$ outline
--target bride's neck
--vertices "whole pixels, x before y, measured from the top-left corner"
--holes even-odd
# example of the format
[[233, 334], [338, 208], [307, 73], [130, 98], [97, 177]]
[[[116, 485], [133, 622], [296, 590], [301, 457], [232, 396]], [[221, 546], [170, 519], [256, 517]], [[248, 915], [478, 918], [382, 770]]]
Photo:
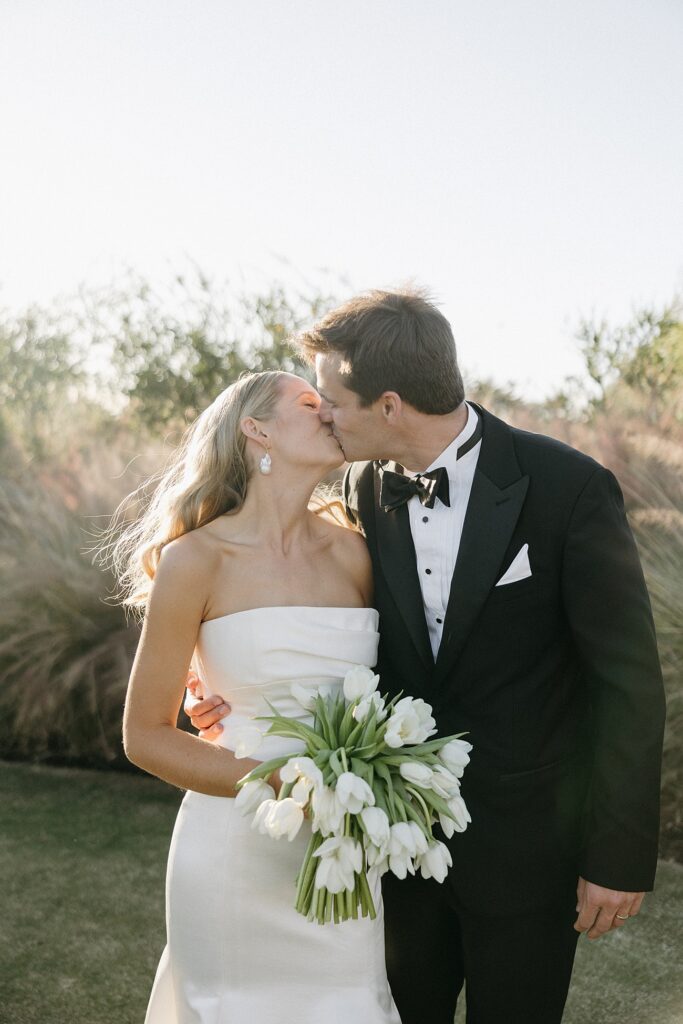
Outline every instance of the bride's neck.
[[308, 509], [309, 501], [317, 481], [300, 481], [295, 484], [290, 480], [278, 480], [276, 474], [264, 477], [252, 478], [245, 501], [239, 513], [241, 522], [255, 543], [262, 547], [284, 555], [288, 554], [292, 547], [305, 540], [310, 534], [311, 518]]

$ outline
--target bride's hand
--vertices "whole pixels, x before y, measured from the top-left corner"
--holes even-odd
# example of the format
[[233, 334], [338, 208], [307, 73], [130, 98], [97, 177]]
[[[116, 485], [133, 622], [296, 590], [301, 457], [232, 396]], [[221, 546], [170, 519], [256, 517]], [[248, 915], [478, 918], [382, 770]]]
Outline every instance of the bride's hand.
[[201, 688], [201, 679], [190, 669], [186, 683], [187, 691], [184, 707], [185, 714], [190, 718], [193, 727], [198, 731], [200, 738], [211, 741], [216, 739], [223, 730], [220, 720], [230, 713], [230, 705], [225, 703], [221, 695], [212, 695], [206, 698], [197, 697], [197, 690]]

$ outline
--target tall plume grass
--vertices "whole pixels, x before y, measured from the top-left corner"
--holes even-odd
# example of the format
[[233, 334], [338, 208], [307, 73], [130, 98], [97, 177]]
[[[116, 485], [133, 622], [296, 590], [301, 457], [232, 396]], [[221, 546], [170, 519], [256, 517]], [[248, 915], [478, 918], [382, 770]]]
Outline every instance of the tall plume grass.
[[662, 784], [662, 850], [683, 862], [683, 806], [681, 802], [683, 791], [683, 445], [651, 436], [635, 435], [630, 439], [631, 459], [623, 476], [625, 491], [632, 504], [630, 518], [638, 544], [654, 613], [667, 698], [667, 720], [664, 745]]
[[32, 481], [4, 478], [0, 482], [0, 649], [0, 751], [9, 758], [56, 759], [88, 764], [124, 764], [120, 738], [121, 709], [138, 631], [127, 623], [122, 609], [105, 601], [110, 580], [94, 565], [85, 550], [89, 539], [80, 516], [67, 508], [58, 494]]

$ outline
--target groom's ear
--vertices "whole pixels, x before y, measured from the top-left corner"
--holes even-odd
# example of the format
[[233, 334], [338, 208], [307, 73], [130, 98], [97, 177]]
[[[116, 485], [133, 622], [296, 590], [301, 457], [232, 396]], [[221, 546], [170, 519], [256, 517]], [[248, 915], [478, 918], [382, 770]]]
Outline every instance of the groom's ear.
[[381, 410], [384, 420], [389, 424], [394, 423], [400, 418], [402, 410], [402, 401], [398, 393], [389, 391], [383, 393], [377, 401]]

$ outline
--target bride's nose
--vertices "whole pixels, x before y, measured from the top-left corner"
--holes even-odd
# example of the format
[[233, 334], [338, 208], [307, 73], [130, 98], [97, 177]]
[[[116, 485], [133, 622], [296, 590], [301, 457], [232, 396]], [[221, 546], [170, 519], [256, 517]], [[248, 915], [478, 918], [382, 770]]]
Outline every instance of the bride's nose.
[[331, 407], [327, 402], [323, 400], [320, 405], [319, 410], [319, 416], [323, 423], [328, 423], [332, 422]]

